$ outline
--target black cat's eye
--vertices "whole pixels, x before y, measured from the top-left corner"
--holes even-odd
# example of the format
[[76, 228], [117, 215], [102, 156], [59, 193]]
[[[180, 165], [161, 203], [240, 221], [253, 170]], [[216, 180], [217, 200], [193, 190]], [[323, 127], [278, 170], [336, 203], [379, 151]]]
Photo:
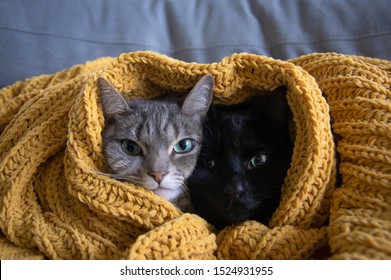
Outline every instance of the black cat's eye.
[[177, 143], [173, 148], [174, 152], [180, 154], [187, 153], [193, 150], [195, 146], [194, 140], [190, 138], [185, 138]]
[[267, 154], [260, 154], [254, 157], [250, 160], [250, 167], [253, 168], [258, 168], [264, 166], [268, 163], [269, 157]]
[[131, 156], [137, 156], [141, 154], [142, 154], [142, 150], [140, 146], [138, 144], [131, 140], [122, 140], [121, 143], [122, 150], [127, 154]]
[[216, 161], [213, 159], [205, 159], [204, 162], [207, 168], [211, 170], [215, 169], [216, 167]]

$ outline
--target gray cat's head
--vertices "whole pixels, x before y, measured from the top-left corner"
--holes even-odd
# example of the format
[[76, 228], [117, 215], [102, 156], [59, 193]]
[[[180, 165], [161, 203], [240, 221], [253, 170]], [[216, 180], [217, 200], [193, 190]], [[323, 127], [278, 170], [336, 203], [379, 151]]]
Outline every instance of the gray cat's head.
[[187, 96], [182, 105], [173, 102], [150, 100], [127, 100], [106, 80], [102, 77], [98, 78], [98, 85], [100, 93], [100, 98], [105, 119], [105, 126], [102, 132], [103, 150], [108, 170], [113, 178], [126, 181], [149, 189], [170, 201], [175, 201], [184, 191], [184, 182], [191, 174], [196, 164], [202, 141], [202, 123], [206, 116], [213, 97], [213, 77], [207, 74], [197, 83]]

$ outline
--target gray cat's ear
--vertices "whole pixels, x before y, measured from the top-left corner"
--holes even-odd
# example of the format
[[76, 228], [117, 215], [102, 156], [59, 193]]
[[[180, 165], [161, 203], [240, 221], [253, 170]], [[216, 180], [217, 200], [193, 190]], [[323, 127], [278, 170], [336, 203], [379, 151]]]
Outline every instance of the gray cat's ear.
[[213, 96], [213, 91], [214, 81], [212, 75], [205, 75], [199, 80], [190, 92], [183, 103], [182, 110], [185, 114], [190, 115], [197, 114], [202, 117], [206, 117], [206, 115], [211, 104]]
[[105, 116], [111, 116], [123, 113], [129, 110], [129, 107], [126, 101], [120, 93], [103, 77], [99, 77], [97, 80], [98, 87], [100, 94], [100, 99], [102, 106], [103, 111]]

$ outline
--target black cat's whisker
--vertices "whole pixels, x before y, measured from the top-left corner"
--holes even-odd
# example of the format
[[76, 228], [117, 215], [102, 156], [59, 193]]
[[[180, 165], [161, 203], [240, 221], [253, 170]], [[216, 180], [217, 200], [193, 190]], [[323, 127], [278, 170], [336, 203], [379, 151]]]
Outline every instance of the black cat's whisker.
[[276, 186], [272, 189], [270, 189], [266, 192], [257, 194], [256, 197], [259, 198], [271, 198], [280, 197], [281, 193], [281, 190], [277, 188], [280, 188], [280, 186]]
[[197, 213], [209, 222], [221, 228], [251, 218], [265, 223], [270, 217], [270, 213], [276, 209], [281, 196], [281, 187], [292, 152], [292, 146], [290, 140], [284, 136], [288, 134], [289, 106], [285, 96], [286, 91], [275, 91], [264, 98], [261, 103], [252, 102], [233, 105], [223, 105], [215, 104], [210, 108], [206, 122], [203, 129], [205, 137], [202, 145], [199, 163], [188, 181], [194, 207]]
[[214, 134], [212, 128], [207, 124], [209, 123], [205, 123], [204, 125], [204, 129], [205, 128], [207, 133], [206, 134], [204, 130], [204, 139], [205, 137], [204, 142], [207, 139], [212, 139]]

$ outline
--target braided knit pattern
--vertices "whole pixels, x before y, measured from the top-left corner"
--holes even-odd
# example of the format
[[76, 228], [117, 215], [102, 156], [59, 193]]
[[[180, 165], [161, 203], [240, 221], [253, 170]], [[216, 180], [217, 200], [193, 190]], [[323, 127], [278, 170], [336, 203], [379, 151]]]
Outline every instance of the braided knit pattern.
[[342, 187], [335, 191], [330, 212], [330, 224], [328, 230], [334, 259], [391, 259], [391, 79], [391, 62], [361, 57], [348, 57], [336, 54], [319, 54], [315, 56], [304, 56], [293, 61], [300, 65], [316, 78], [327, 99], [333, 121], [333, 130], [339, 137], [337, 148], [340, 159], [339, 172], [342, 178]]
[[[125, 53], [117, 58], [103, 58], [70, 68], [55, 74], [33, 77], [0, 90], [0, 259], [42, 258], [57, 259], [308, 259], [318, 255], [323, 247], [331, 246], [331, 258], [391, 258], [390, 153], [390, 62], [332, 54], [314, 54], [287, 61], [282, 61], [250, 54], [234, 54], [217, 63], [209, 64], [186, 63], [152, 52]], [[199, 78], [208, 73], [215, 77], [214, 103], [234, 104], [245, 101], [265, 90], [271, 90], [283, 84], [288, 87], [287, 99], [293, 115], [296, 137], [292, 161], [283, 185], [281, 202], [268, 225], [248, 221], [217, 232], [201, 218], [193, 214], [185, 214], [164, 199], [143, 188], [103, 176], [98, 171], [105, 172], [101, 134], [104, 122], [95, 81], [99, 75], [105, 77], [118, 89], [130, 98], [153, 98], [165, 92], [176, 92], [186, 94]], [[334, 191], [337, 175], [342, 175], [342, 186]], [[330, 124], [332, 119], [333, 131], [341, 138], [335, 146]], [[341, 161], [338, 170], [336, 163], [337, 150]]]

